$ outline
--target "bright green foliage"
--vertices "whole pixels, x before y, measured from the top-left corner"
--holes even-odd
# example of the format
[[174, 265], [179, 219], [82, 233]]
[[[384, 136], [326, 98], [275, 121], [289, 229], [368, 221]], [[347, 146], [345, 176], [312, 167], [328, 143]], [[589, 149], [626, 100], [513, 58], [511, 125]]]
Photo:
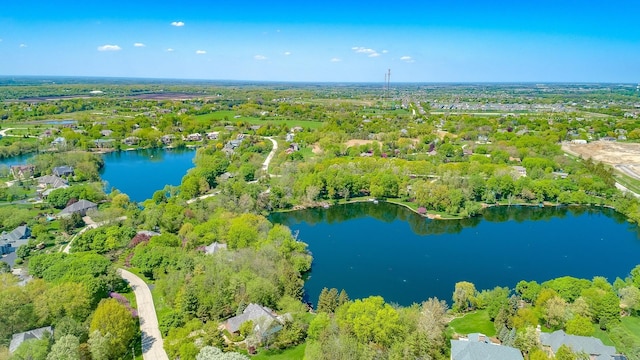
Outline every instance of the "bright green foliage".
[[115, 359], [120, 357], [127, 352], [130, 343], [136, 333], [137, 325], [131, 314], [127, 308], [114, 299], [104, 299], [99, 304], [93, 316], [90, 327], [91, 333], [98, 331], [104, 336], [108, 337], [109, 351], [109, 359]]
[[589, 318], [580, 315], [576, 315], [568, 320], [566, 324], [566, 333], [575, 335], [584, 336], [591, 336], [594, 331], [593, 324]]
[[399, 321], [399, 316], [396, 310], [384, 302], [383, 298], [378, 296], [374, 296], [361, 300], [359, 299], [354, 302], [343, 305], [336, 313], [336, 318], [340, 327], [350, 328], [354, 336], [362, 343], [374, 342], [386, 347], [402, 336], [403, 330]]
[[11, 358], [13, 360], [47, 360], [47, 355], [50, 343], [50, 339], [48, 337], [40, 340], [34, 339], [30, 339], [23, 342], [13, 354]]
[[118, 225], [106, 226], [91, 230], [84, 233], [75, 240], [72, 245], [72, 250], [75, 252], [86, 251], [95, 251], [99, 253], [103, 253], [121, 248], [127, 245], [132, 238], [136, 235], [135, 229], [126, 226]]
[[78, 338], [72, 335], [65, 335], [57, 340], [52, 346], [51, 350], [47, 356], [46, 360], [80, 360], [80, 353], [79, 348], [80, 344]]
[[486, 309], [490, 319], [493, 321], [498, 314], [501, 308], [508, 305], [509, 296], [510, 290], [505, 287], [496, 287], [492, 290], [484, 290], [479, 293], [477, 297], [477, 305], [479, 309]]
[[544, 351], [539, 349], [534, 349], [529, 355], [529, 360], [552, 360]]
[[338, 305], [338, 292], [336, 288], [333, 288], [330, 290], [326, 288], [323, 288], [319, 296], [317, 307], [317, 310], [320, 314], [321, 312], [332, 313], [334, 312]]
[[613, 290], [606, 291], [596, 287], [582, 290], [582, 296], [588, 304], [592, 314], [594, 322], [598, 323], [602, 329], [605, 329], [613, 323], [619, 321], [620, 317], [620, 300]]
[[331, 319], [328, 314], [324, 312], [320, 312], [314, 318], [309, 325], [308, 332], [308, 339], [316, 341], [319, 340], [328, 329], [331, 323]]
[[534, 303], [536, 300], [540, 291], [541, 287], [536, 281], [532, 281], [528, 282], [523, 280], [517, 283], [515, 290], [520, 295], [522, 299], [530, 303]]
[[554, 279], [546, 282], [541, 285], [545, 288], [549, 288], [555, 290], [562, 298], [568, 302], [572, 302], [581, 295], [582, 290], [586, 289], [592, 286], [592, 284], [589, 280], [583, 279], [579, 279], [567, 276]]
[[561, 345], [557, 352], [555, 354], [555, 359], [558, 360], [577, 360], [578, 358], [574, 352], [569, 347], [565, 345]]
[[515, 342], [515, 346], [523, 352], [527, 354], [531, 352], [540, 346], [539, 337], [534, 326], [526, 326], [523, 331], [517, 333]]
[[94, 184], [76, 185], [66, 188], [57, 189], [51, 192], [47, 198], [47, 202], [56, 208], [61, 209], [67, 206], [69, 200], [74, 199], [79, 200], [84, 199], [96, 203], [104, 200], [106, 196], [99, 183]]
[[267, 238], [271, 225], [263, 216], [247, 213], [235, 218], [231, 221], [227, 235], [227, 245], [232, 249], [254, 246], [262, 239]]
[[81, 283], [64, 282], [58, 284], [52, 285], [43, 293], [37, 296], [34, 300], [34, 305], [35, 311], [39, 318], [41, 323], [54, 323], [65, 316], [67, 316], [77, 321], [83, 321], [91, 312], [92, 299], [85, 285]]
[[474, 284], [464, 281], [456, 283], [455, 288], [453, 295], [453, 310], [459, 312], [464, 312], [468, 311], [476, 306], [477, 300], [477, 291]]

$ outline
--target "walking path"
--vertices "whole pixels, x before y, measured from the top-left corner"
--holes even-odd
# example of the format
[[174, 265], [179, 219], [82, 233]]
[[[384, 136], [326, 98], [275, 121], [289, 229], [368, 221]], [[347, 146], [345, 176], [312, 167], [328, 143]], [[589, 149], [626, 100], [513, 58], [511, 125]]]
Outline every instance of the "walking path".
[[70, 250], [71, 245], [76, 238], [88, 230], [97, 228], [107, 224], [111, 224], [115, 221], [123, 221], [127, 219], [126, 215], [117, 218], [113, 221], [109, 220], [95, 223], [90, 217], [86, 216], [82, 219], [85, 222], [86, 226], [73, 236], [69, 243], [61, 251], [68, 254]]
[[158, 321], [151, 292], [147, 284], [140, 278], [134, 274], [124, 269], [117, 269], [120, 276], [129, 283], [135, 294], [142, 338], [142, 352], [144, 360], [168, 360], [168, 356], [163, 347], [163, 341], [159, 327]]

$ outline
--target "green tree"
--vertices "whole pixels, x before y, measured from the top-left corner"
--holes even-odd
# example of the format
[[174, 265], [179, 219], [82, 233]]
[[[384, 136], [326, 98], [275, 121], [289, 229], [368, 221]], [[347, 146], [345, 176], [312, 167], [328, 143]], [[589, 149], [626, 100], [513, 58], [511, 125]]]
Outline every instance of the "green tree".
[[322, 312], [333, 313], [338, 305], [338, 293], [336, 288], [329, 289], [323, 288], [319, 296], [317, 310], [318, 312]]
[[109, 348], [109, 359], [115, 359], [120, 357], [127, 352], [130, 342], [134, 338], [136, 331], [136, 323], [128, 309], [123, 305], [114, 299], [104, 299], [99, 304], [93, 316], [90, 327], [90, 332], [99, 331], [101, 335], [108, 338]]
[[218, 348], [210, 346], [204, 346], [200, 351], [195, 358], [197, 360], [250, 360], [247, 356], [234, 352], [224, 352]]
[[79, 349], [80, 343], [78, 338], [72, 335], [65, 335], [57, 340], [52, 347], [49, 353], [46, 358], [46, 360], [80, 360], [80, 353]]
[[16, 350], [13, 354], [11, 358], [13, 360], [46, 360], [49, 349], [50, 343], [50, 337], [46, 337], [40, 340], [36, 339], [30, 339], [23, 342]]
[[567, 321], [566, 326], [566, 332], [569, 334], [583, 336], [591, 336], [594, 332], [594, 328], [592, 323], [590, 319], [584, 316], [576, 315]]
[[477, 298], [477, 291], [474, 284], [470, 282], [463, 281], [455, 284], [455, 289], [453, 295], [453, 310], [459, 312], [466, 312], [475, 307]]
[[571, 349], [571, 348], [563, 344], [558, 350], [555, 354], [555, 359], [558, 360], [578, 360], [577, 356], [576, 355]]

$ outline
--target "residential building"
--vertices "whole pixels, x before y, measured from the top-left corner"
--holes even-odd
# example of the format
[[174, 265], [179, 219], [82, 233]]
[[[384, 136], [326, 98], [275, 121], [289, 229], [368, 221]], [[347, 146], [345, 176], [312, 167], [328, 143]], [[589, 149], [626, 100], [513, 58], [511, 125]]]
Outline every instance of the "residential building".
[[199, 133], [195, 133], [187, 135], [186, 140], [189, 141], [201, 141], [202, 139], [202, 135]]
[[217, 131], [213, 131], [215, 132], [210, 132], [206, 134], [207, 138], [207, 139], [212, 140], [217, 140], [219, 136], [219, 132]]
[[273, 334], [281, 330], [286, 321], [291, 317], [289, 313], [279, 317], [274, 311], [266, 307], [257, 304], [251, 303], [247, 307], [240, 315], [230, 318], [224, 323], [224, 327], [231, 333], [239, 333], [240, 328], [246, 321], [252, 321], [254, 326], [253, 332], [258, 336], [261, 341]]
[[512, 166], [512, 168], [516, 174], [517, 177], [526, 177], [527, 175], [527, 171], [525, 167], [515, 165], [517, 166]]
[[519, 349], [507, 346], [503, 346], [497, 343], [492, 342], [488, 336], [478, 333], [469, 334], [467, 338], [461, 338], [458, 340], [451, 340], [451, 360], [523, 360], [523, 357]]
[[18, 348], [24, 341], [32, 339], [36, 339], [40, 340], [44, 338], [46, 334], [53, 335], [53, 330], [51, 326], [44, 327], [35, 329], [20, 333], [13, 334], [10, 344], [9, 348], [9, 352], [11, 353], [15, 352]]
[[0, 255], [8, 254], [16, 250], [20, 246], [26, 244], [31, 235], [31, 231], [29, 227], [23, 225], [19, 226], [10, 232], [0, 234]]
[[57, 216], [60, 217], [70, 216], [74, 213], [79, 213], [83, 216], [86, 216], [87, 212], [91, 210], [97, 210], [97, 204], [87, 200], [83, 199], [64, 208]]
[[133, 136], [123, 139], [122, 142], [126, 145], [131, 146], [136, 145], [138, 144], [140, 140], [138, 137]]
[[106, 130], [101, 130], [100, 133], [102, 136], [108, 137], [112, 135], [113, 131], [112, 130], [104, 129]]
[[68, 187], [68, 181], [58, 176], [52, 175], [46, 175], [40, 177], [36, 179], [38, 183], [38, 186], [42, 189], [49, 189], [47, 188], [55, 189]]
[[590, 359], [595, 360], [626, 360], [626, 357], [617, 353], [615, 347], [604, 345], [600, 339], [593, 337], [579, 336], [566, 334], [563, 330], [559, 330], [552, 333], [540, 333], [540, 341], [544, 348], [553, 357], [560, 347], [564, 345], [572, 349], [573, 352], [583, 352], [589, 355]]
[[109, 148], [113, 147], [114, 139], [95, 139], [97, 140], [93, 140], [95, 147], [98, 148], [102, 149], [103, 148]]
[[285, 140], [288, 142], [292, 142], [294, 140], [295, 134], [293, 133], [287, 133], [286, 136]]
[[219, 252], [220, 250], [227, 249], [227, 244], [220, 243], [216, 242], [213, 242], [213, 243], [205, 247], [205, 253], [208, 254], [214, 254], [215, 252]]
[[22, 180], [30, 178], [34, 175], [35, 170], [35, 166], [33, 165], [28, 164], [24, 165], [15, 165], [10, 167], [10, 171], [15, 180]]
[[63, 137], [56, 137], [51, 143], [51, 145], [56, 146], [60, 146], [65, 144], [66, 143], [66, 139]]
[[161, 137], [161, 140], [164, 145], [170, 145], [176, 138], [177, 137], [173, 134], [166, 134]]
[[63, 165], [65, 166], [54, 167], [52, 171], [53, 175], [56, 176], [60, 177], [65, 176], [72, 176], [74, 175], [74, 171], [73, 167], [67, 165]]

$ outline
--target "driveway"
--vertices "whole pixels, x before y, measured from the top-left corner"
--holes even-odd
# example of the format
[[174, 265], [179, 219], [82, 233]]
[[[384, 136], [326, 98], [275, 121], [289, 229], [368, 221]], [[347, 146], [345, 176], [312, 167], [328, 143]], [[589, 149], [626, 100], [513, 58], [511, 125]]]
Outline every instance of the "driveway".
[[142, 351], [144, 360], [168, 360], [168, 356], [163, 347], [163, 341], [160, 330], [151, 292], [147, 284], [140, 278], [134, 274], [124, 269], [117, 269], [120, 276], [127, 281], [133, 290], [136, 298], [137, 308], [142, 336]]

